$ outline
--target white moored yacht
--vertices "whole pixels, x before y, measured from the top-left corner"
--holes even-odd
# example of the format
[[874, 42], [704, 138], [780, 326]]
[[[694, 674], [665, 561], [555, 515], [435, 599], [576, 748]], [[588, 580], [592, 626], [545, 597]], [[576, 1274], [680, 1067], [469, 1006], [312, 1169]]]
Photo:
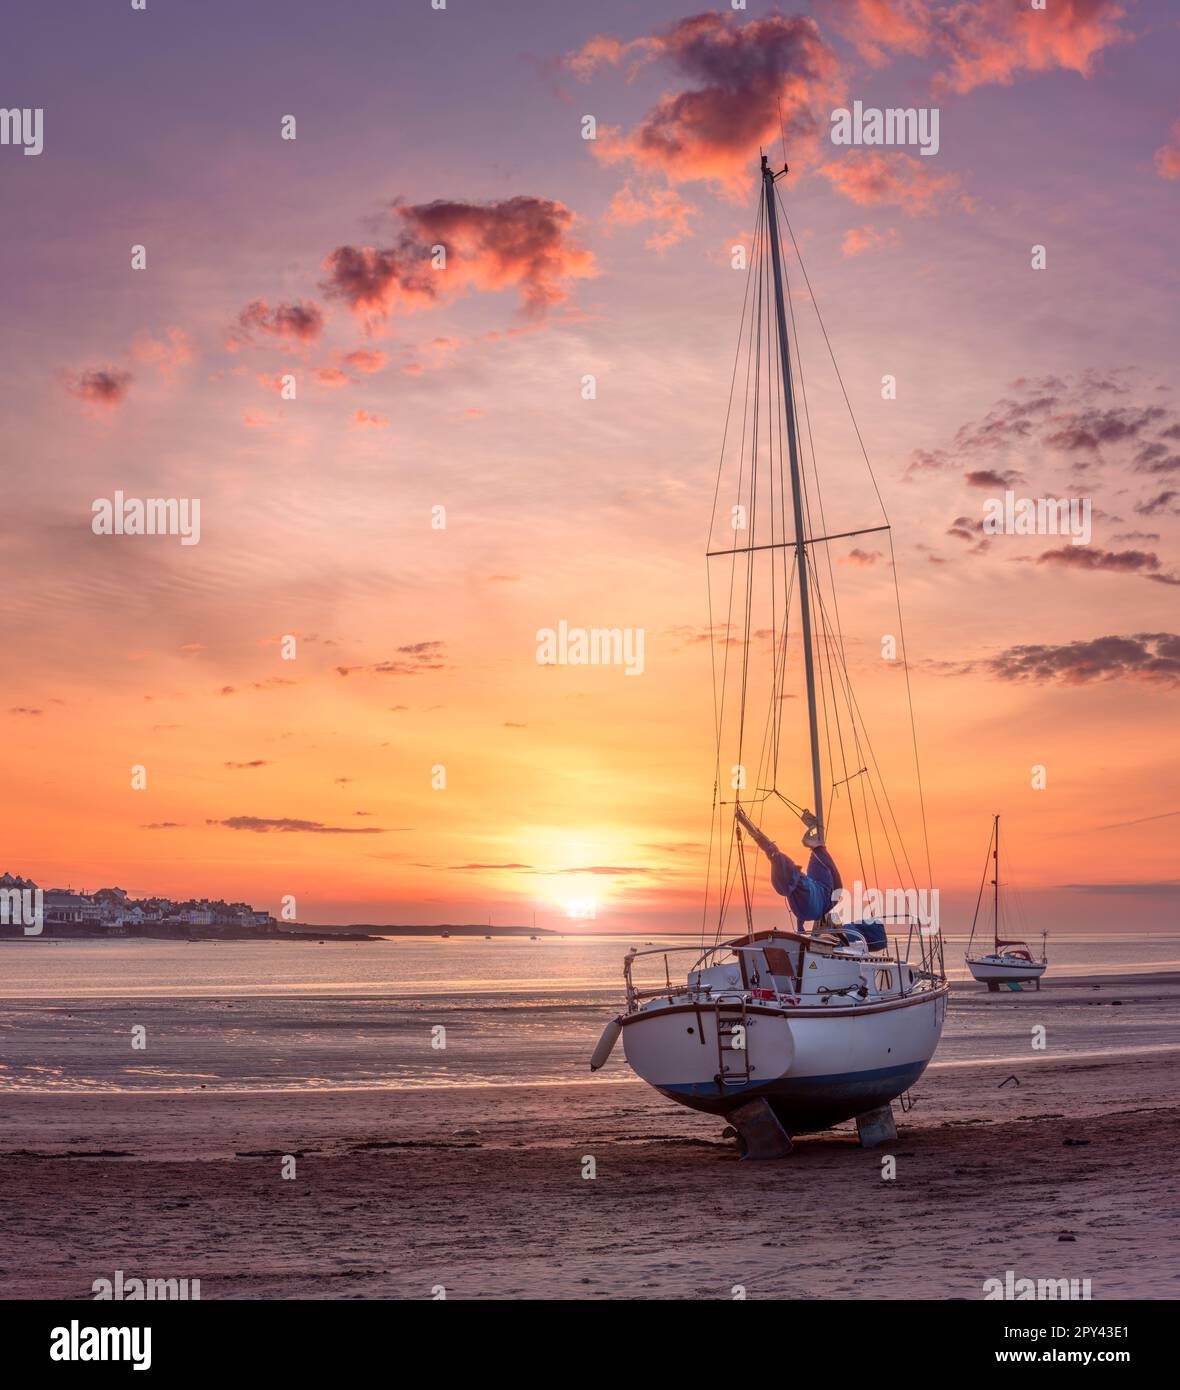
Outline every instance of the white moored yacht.
[[993, 867], [993, 875], [990, 881], [993, 891], [993, 951], [988, 954], [972, 956], [972, 947], [983, 889], [981, 884], [966, 955], [966, 962], [973, 977], [978, 981], [987, 984], [990, 992], [997, 992], [1002, 985], [1035, 982], [1039, 991], [1040, 978], [1046, 973], [1048, 962], [1045, 947], [1047, 932], [1042, 933], [1041, 959], [1035, 960], [1027, 942], [1023, 939], [1001, 938], [999, 934], [1001, 925], [999, 851], [999, 814], [994, 816], [988, 855]]
[[[727, 556], [728, 622], [715, 626], [710, 589], [710, 632], [722, 654], [714, 659], [718, 788], [732, 787], [733, 801], [720, 800], [716, 789], [706, 912], [715, 896], [718, 913], [711, 943], [629, 952], [625, 960], [626, 1008], [606, 1028], [590, 1063], [602, 1067], [620, 1037], [631, 1069], [672, 1101], [728, 1118], [746, 1157], [777, 1157], [790, 1151], [790, 1136], [855, 1118], [866, 1145], [895, 1136], [890, 1105], [920, 1077], [938, 1045], [949, 997], [937, 925], [918, 911], [919, 891], [850, 680], [834, 586], [831, 542], [889, 529], [888, 523], [827, 536], [807, 396], [800, 376], [798, 410], [789, 343], [799, 332], [786, 307], [776, 179], [763, 155], [756, 231], [743, 322], [750, 321], [745, 377], [747, 394], [734, 506], [713, 509], [730, 522], [724, 549], [709, 549], [709, 560]], [[826, 907], [807, 918], [763, 929], [748, 842], [800, 870], [761, 832], [769, 811], [797, 814], [808, 826], [804, 846], [826, 856], [835, 820], [846, 870], [859, 869], [858, 885], [874, 881], [878, 857], [905, 883], [905, 911], [875, 920], [844, 924]], [[806, 700], [813, 814], [795, 805], [779, 788], [804, 775], [803, 766], [791, 767], [783, 726], [784, 701]], [[770, 678], [769, 710], [754, 710], [759, 663]], [[725, 921], [740, 892], [741, 934]], [[803, 656], [799, 697], [786, 689], [801, 664], [787, 654]], [[862, 502], [875, 495], [863, 486], [839, 496]], [[800, 632], [787, 634], [793, 606], [798, 607]], [[764, 626], [753, 615], [767, 608]]]

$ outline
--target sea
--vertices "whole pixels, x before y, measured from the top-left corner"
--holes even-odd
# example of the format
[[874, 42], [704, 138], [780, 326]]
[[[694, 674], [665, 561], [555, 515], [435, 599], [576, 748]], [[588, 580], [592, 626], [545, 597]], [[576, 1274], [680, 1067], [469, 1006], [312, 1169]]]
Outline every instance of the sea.
[[[682, 937], [548, 936], [538, 938], [396, 937], [347, 942], [313, 935], [304, 940], [158, 941], [144, 939], [0, 941], [0, 1091], [189, 1093], [589, 1084], [633, 1079], [618, 1047], [605, 1069], [591, 1076], [587, 1064], [600, 1032], [623, 1005], [622, 958], [631, 947], [657, 953], [640, 959], [644, 980], [663, 975], [665, 951], [671, 979], [683, 978], [700, 942]], [[1053, 982], [1097, 974], [1125, 979], [1126, 1007], [1094, 1009], [1119, 997], [1119, 984], [1068, 991], [1068, 1008], [1043, 1011], [1054, 1023], [1053, 1052], [1086, 1055], [1180, 1049], [1168, 1012], [1138, 1005], [1133, 978], [1180, 968], [1180, 933], [1150, 933], [1131, 937], [1051, 936], [1043, 996], [1049, 1005]], [[956, 988], [934, 1067], [1028, 1058], [1030, 1016], [968, 982], [961, 938], [944, 939], [949, 974]]]

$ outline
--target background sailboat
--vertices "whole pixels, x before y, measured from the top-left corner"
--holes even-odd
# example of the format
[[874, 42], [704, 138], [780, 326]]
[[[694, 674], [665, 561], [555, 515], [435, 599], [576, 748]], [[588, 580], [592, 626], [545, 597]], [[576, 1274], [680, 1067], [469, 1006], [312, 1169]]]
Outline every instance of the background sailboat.
[[1002, 985], [1036, 981], [1038, 990], [1040, 979], [1046, 971], [1048, 962], [1045, 947], [1047, 932], [1042, 932], [1042, 949], [1040, 961], [1035, 960], [1027, 942], [1022, 939], [1000, 937], [1001, 914], [999, 840], [1000, 815], [995, 814], [987, 853], [993, 870], [990, 882], [993, 889], [993, 949], [991, 953], [972, 956], [972, 949], [985, 885], [988, 881], [986, 866], [981, 883], [966, 954], [966, 962], [974, 978], [988, 984], [989, 991], [996, 992]]

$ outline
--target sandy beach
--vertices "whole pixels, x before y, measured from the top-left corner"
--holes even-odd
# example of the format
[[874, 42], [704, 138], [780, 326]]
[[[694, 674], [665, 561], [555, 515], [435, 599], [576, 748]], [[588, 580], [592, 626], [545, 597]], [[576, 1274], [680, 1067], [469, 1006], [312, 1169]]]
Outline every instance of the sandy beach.
[[[93, 1280], [114, 1273], [201, 1279], [201, 1298], [430, 1298], [438, 1285], [457, 1298], [730, 1298], [735, 1285], [760, 1298], [981, 1298], [985, 1279], [1005, 1275], [1090, 1279], [1094, 1298], [1175, 1298], [1180, 1292], [1180, 1208], [1173, 1159], [1180, 1137], [1179, 1044], [1114, 1045], [1123, 1018], [1148, 1011], [1175, 1024], [1180, 1013], [1180, 974], [1161, 974], [1073, 978], [1036, 993], [990, 996], [974, 987], [955, 988], [955, 1012], [992, 1010], [1015, 1040], [1045, 1025], [1047, 1051], [1020, 1050], [986, 1063], [936, 1059], [899, 1122], [895, 1179], [882, 1179], [883, 1152], [860, 1149], [851, 1126], [799, 1139], [788, 1161], [764, 1164], [739, 1161], [716, 1120], [670, 1105], [641, 1083], [573, 1077], [569, 1084], [157, 1094], [10, 1091], [0, 1095], [0, 1148], [6, 1179], [0, 1199], [0, 1297], [87, 1297]], [[295, 1155], [295, 1179], [280, 1175], [284, 1155]]]

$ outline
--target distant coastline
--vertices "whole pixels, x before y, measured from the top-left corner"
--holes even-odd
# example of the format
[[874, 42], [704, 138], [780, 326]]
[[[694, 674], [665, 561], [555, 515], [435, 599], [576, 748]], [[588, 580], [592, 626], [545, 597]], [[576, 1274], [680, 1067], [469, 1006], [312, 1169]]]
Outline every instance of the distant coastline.
[[0, 941], [93, 940], [131, 941], [136, 940], [193, 941], [257, 940], [276, 941], [376, 941], [385, 937], [524, 938], [561, 937], [551, 929], [520, 926], [492, 926], [477, 924], [405, 925], [350, 924], [346, 925], [323, 925], [292, 923], [282, 928], [273, 926], [189, 924], [138, 924], [113, 931], [102, 924], [46, 923], [40, 933], [28, 936], [18, 924], [0, 924]]

